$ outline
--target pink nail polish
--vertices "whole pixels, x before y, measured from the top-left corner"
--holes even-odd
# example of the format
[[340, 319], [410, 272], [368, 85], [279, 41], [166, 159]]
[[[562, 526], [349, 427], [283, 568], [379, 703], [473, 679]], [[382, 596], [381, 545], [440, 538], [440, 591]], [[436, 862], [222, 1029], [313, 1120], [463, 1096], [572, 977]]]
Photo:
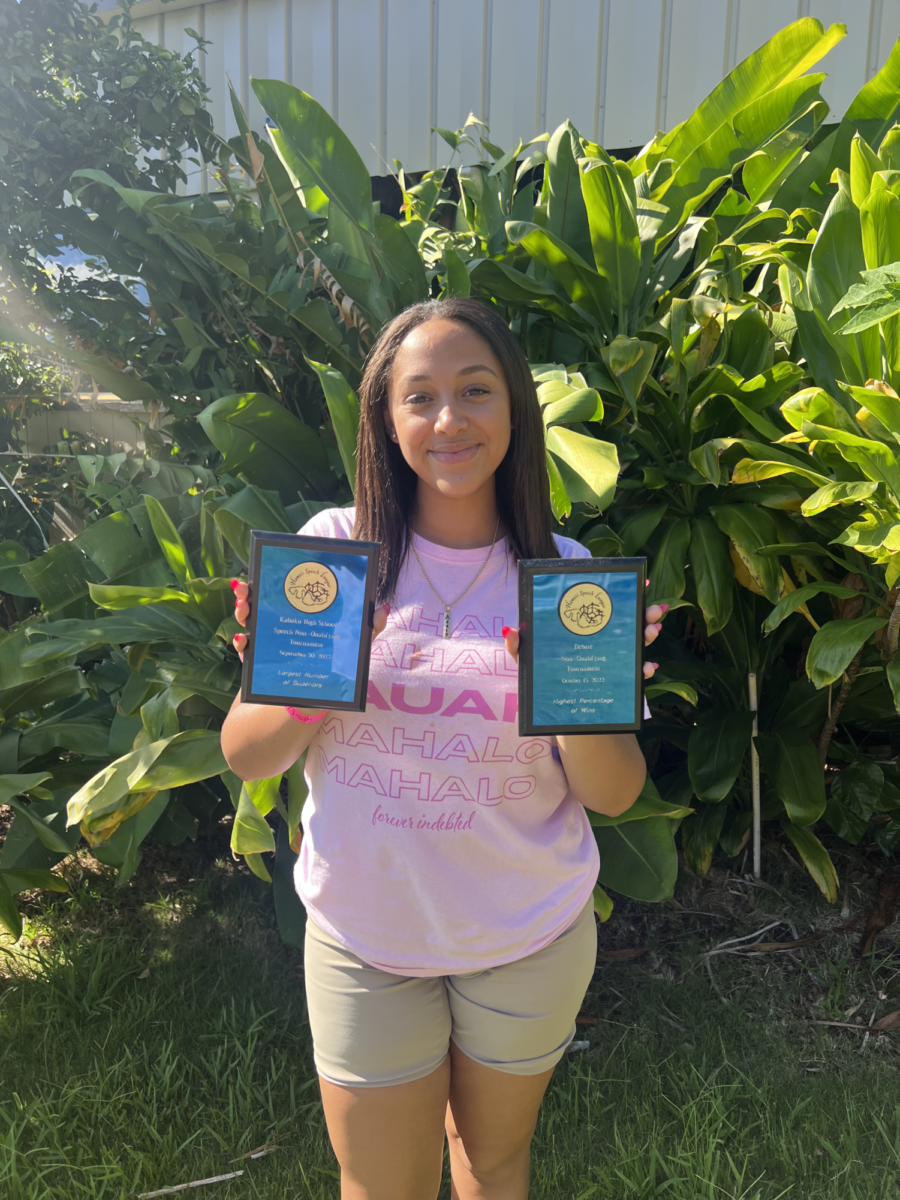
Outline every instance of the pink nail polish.
[[238, 584], [238, 580], [234, 578], [230, 580], [230, 585], [232, 589], [232, 590], [236, 590], [237, 584]]
[[662, 611], [664, 614], [668, 612], [670, 606], [667, 604], [663, 604], [659, 607], [661, 607]]
[[506, 625], [504, 625], [501, 630], [501, 633], [504, 638], [509, 635], [512, 631], [510, 627]]

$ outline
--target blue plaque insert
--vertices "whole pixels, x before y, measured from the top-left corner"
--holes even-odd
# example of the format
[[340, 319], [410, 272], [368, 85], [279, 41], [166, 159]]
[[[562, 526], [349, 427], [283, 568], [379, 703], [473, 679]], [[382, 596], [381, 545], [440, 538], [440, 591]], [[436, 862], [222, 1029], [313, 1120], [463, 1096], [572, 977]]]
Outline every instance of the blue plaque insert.
[[379, 545], [348, 540], [253, 532], [251, 536], [250, 586], [251, 615], [244, 666], [242, 699], [248, 702], [364, 711], [365, 703]]

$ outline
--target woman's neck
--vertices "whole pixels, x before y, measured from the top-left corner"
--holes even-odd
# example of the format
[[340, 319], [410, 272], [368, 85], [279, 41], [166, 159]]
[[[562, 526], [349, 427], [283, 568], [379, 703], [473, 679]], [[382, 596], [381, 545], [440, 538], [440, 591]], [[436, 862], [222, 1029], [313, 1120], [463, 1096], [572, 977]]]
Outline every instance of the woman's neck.
[[411, 524], [414, 532], [427, 541], [454, 549], [468, 549], [489, 546], [497, 533], [498, 513], [493, 478], [475, 494], [462, 498], [450, 498], [420, 485], [417, 492], [416, 505]]

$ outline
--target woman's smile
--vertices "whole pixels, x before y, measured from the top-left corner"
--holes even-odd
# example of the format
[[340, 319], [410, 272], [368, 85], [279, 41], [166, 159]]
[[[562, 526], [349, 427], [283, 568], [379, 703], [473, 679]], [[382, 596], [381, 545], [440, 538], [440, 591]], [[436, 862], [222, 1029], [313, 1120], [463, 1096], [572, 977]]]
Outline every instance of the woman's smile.
[[481, 447], [480, 443], [453, 443], [446, 445], [436, 446], [429, 450], [428, 454], [436, 461], [448, 465], [459, 465], [470, 461], [476, 454]]

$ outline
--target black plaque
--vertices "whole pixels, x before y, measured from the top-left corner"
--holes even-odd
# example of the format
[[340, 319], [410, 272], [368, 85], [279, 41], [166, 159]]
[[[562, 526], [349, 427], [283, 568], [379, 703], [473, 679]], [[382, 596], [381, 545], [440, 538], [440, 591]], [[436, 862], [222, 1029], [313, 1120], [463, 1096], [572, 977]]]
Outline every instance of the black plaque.
[[251, 535], [249, 579], [251, 608], [242, 684], [243, 702], [365, 712], [372, 631], [380, 545], [376, 543], [253, 531]]

